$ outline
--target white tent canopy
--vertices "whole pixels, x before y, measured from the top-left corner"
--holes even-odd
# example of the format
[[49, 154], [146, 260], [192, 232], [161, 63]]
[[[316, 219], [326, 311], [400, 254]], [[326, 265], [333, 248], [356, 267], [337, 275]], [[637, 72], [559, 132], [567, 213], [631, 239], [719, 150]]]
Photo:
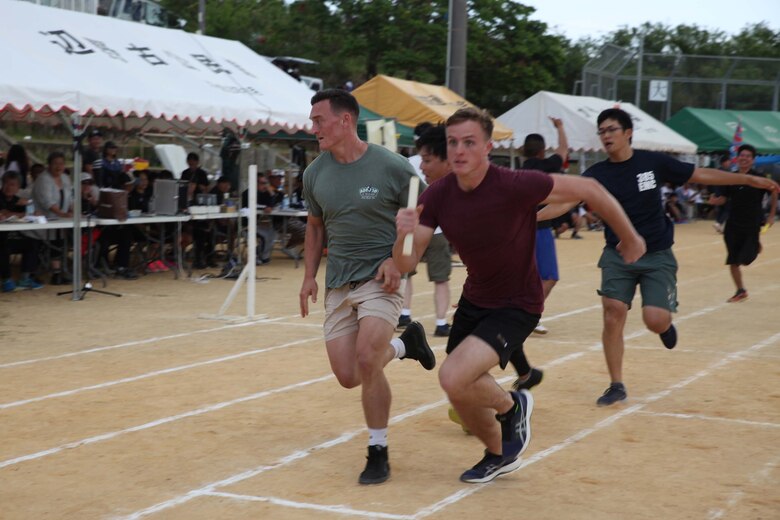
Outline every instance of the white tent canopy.
[[558, 147], [557, 132], [548, 117], [562, 118], [571, 151], [589, 152], [603, 149], [597, 134], [596, 120], [599, 113], [606, 109], [617, 107], [623, 109], [631, 115], [634, 127], [633, 140], [633, 147], [639, 149], [685, 154], [696, 154], [697, 145], [690, 141], [630, 103], [615, 102], [593, 97], [574, 96], [540, 91], [496, 119], [514, 131], [515, 141], [504, 141], [497, 143], [498, 148], [520, 147], [526, 135], [533, 133], [541, 134], [550, 148]]
[[94, 115], [92, 125], [117, 127], [127, 130], [218, 130], [224, 127], [293, 132], [311, 127], [308, 118], [312, 91], [239, 42], [198, 35], [105, 17], [46, 7], [16, 0], [0, 0], [3, 28], [0, 32], [0, 50], [5, 58], [0, 83], [0, 113], [5, 117], [23, 118], [31, 112], [41, 116], [78, 113], [84, 116]]

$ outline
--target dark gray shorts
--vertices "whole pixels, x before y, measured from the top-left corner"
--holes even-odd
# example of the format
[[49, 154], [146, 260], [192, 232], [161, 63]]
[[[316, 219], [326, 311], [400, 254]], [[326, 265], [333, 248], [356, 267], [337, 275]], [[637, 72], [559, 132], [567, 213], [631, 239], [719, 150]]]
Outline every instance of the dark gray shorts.
[[636, 286], [639, 285], [642, 297], [642, 306], [653, 306], [676, 312], [677, 304], [676, 274], [678, 266], [671, 248], [646, 254], [633, 264], [627, 264], [614, 248], [605, 247], [597, 266], [602, 269], [602, 277], [601, 288], [597, 291], [599, 295], [604, 296], [624, 302], [630, 307], [635, 293]]

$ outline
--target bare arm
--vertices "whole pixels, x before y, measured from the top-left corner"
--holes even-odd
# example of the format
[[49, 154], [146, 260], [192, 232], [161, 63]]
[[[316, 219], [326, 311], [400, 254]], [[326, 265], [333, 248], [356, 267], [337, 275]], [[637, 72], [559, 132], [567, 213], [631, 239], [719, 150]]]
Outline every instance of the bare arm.
[[736, 174], [715, 169], [709, 168], [696, 168], [690, 179], [691, 182], [709, 185], [746, 185], [776, 193], [780, 188], [777, 183], [770, 179], [754, 175]]
[[[419, 224], [419, 213], [423, 210], [421, 205], [414, 209], [409, 209], [405, 208], [399, 209], [396, 219], [396, 224], [397, 238], [393, 248], [393, 259], [397, 268], [400, 272], [405, 274], [414, 270], [428, 246], [433, 235], [434, 229]], [[403, 245], [404, 239], [408, 233], [414, 233], [412, 253], [410, 256], [403, 255]]]
[[550, 117], [550, 119], [557, 130], [558, 136], [558, 146], [554, 152], [561, 157], [564, 163], [568, 154], [568, 142], [566, 134], [564, 130], [563, 124], [562, 120], [558, 118]]
[[549, 204], [537, 212], [537, 221], [550, 220], [562, 215], [570, 210], [580, 202], [576, 202], [568, 202], [556, 204]]
[[644, 240], [636, 231], [617, 200], [596, 181], [592, 179], [575, 176], [552, 174], [554, 185], [552, 191], [543, 203], [552, 204], [576, 203], [581, 200], [586, 202], [593, 211], [597, 212], [621, 240], [617, 248], [627, 263], [632, 263], [638, 260], [646, 251], [646, 246]]
[[301, 316], [306, 317], [309, 313], [308, 300], [311, 296], [312, 303], [316, 303], [317, 299], [318, 288], [316, 277], [321, 259], [325, 232], [322, 218], [313, 216], [309, 214], [307, 221], [304, 246], [304, 277], [299, 295], [301, 312]]

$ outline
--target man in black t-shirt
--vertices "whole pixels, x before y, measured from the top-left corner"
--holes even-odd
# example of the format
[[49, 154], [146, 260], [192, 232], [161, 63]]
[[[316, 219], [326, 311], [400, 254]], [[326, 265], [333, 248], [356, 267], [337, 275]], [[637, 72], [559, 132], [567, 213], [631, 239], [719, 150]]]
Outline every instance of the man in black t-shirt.
[[[747, 185], [776, 192], [780, 187], [771, 180], [755, 176], [736, 175], [709, 168], [698, 168], [660, 153], [632, 149], [633, 124], [630, 115], [621, 109], [613, 108], [601, 112], [597, 118], [598, 134], [609, 159], [593, 165], [583, 176], [595, 178], [616, 198], [636, 229], [646, 242], [647, 253], [634, 264], [626, 264], [617, 251], [619, 239], [609, 226], [605, 226], [606, 245], [598, 265], [602, 270], [601, 295], [604, 315], [603, 346], [612, 384], [597, 401], [598, 406], [606, 406], [626, 399], [627, 393], [622, 381], [622, 362], [624, 347], [623, 330], [637, 284], [641, 288], [643, 321], [649, 330], [660, 335], [663, 345], [670, 349], [677, 344], [677, 333], [672, 321], [672, 314], [677, 309], [677, 263], [671, 249], [673, 242], [673, 224], [664, 213], [660, 188], [666, 181], [678, 186], [688, 182], [710, 185]], [[549, 218], [563, 213], [569, 206], [549, 206], [539, 212], [539, 218]]]
[[187, 155], [187, 159], [188, 168], [181, 173], [181, 180], [189, 182], [187, 196], [188, 204], [194, 203], [194, 199], [196, 198], [196, 194], [200, 193], [204, 194], [208, 193], [209, 187], [209, 181], [207, 172], [200, 167], [199, 156], [197, 153], [191, 152]]
[[[751, 264], [762, 250], [759, 239], [761, 227], [764, 223], [762, 203], [766, 190], [741, 185], [739, 186], [729, 186], [721, 190], [721, 195], [713, 195], [710, 199], [710, 204], [720, 206], [730, 201], [731, 208], [726, 220], [723, 233], [728, 253], [726, 264], [729, 265], [731, 275], [738, 291], [726, 301], [730, 303], [742, 301], [748, 298], [748, 294], [744, 286], [740, 266]], [[761, 177], [759, 173], [752, 169], [755, 161], [756, 150], [752, 145], [744, 144], [738, 148], [737, 162], [739, 169], [737, 174]], [[778, 196], [777, 192], [771, 192], [771, 203], [769, 216], [766, 220], [766, 225], [771, 227], [774, 221]]]

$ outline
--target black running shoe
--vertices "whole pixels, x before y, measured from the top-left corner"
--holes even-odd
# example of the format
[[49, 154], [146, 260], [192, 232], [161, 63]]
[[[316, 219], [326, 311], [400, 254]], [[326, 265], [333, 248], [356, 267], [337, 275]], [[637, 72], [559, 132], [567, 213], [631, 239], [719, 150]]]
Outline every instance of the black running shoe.
[[434, 336], [439, 337], [448, 337], [450, 333], [450, 326], [449, 324], [445, 324], [443, 325], [437, 325], [434, 332]]
[[522, 461], [516, 456], [512, 458], [506, 458], [500, 455], [493, 454], [485, 449], [485, 456], [473, 467], [462, 474], [459, 480], [469, 483], [483, 483], [491, 481], [500, 475], [508, 473], [517, 470], [520, 466]]
[[380, 446], [374, 445], [368, 447], [367, 462], [364, 471], [360, 474], [359, 483], [365, 485], [383, 483], [390, 477], [390, 469], [388, 459], [388, 450], [386, 446]]
[[659, 335], [664, 345], [668, 349], [672, 349], [676, 346], [677, 342], [677, 332], [675, 327], [672, 323], [667, 331], [664, 332]]
[[407, 315], [401, 315], [399, 318], [398, 325], [397, 323], [397, 328], [401, 329], [405, 328], [410, 324], [412, 323], [411, 316]]
[[543, 378], [543, 371], [535, 368], [531, 368], [530, 374], [527, 379], [521, 381], [521, 378], [516, 379], [512, 386], [517, 391], [524, 389], [529, 390], [540, 383]]
[[527, 448], [530, 442], [531, 436], [531, 425], [530, 420], [533, 409], [534, 400], [530, 392], [526, 389], [522, 389], [518, 392], [510, 392], [516, 405], [508, 412], [504, 414], [496, 415], [496, 419], [501, 423], [502, 437], [502, 451], [505, 459], [514, 459], [523, 453]]
[[610, 386], [597, 401], [597, 406], [608, 406], [620, 401], [627, 399], [627, 392], [623, 383], [612, 383]]
[[435, 367], [436, 359], [428, 344], [423, 326], [418, 322], [410, 322], [400, 337], [405, 346], [406, 354], [402, 359], [413, 359], [419, 361], [422, 366], [427, 370], [431, 370]]

